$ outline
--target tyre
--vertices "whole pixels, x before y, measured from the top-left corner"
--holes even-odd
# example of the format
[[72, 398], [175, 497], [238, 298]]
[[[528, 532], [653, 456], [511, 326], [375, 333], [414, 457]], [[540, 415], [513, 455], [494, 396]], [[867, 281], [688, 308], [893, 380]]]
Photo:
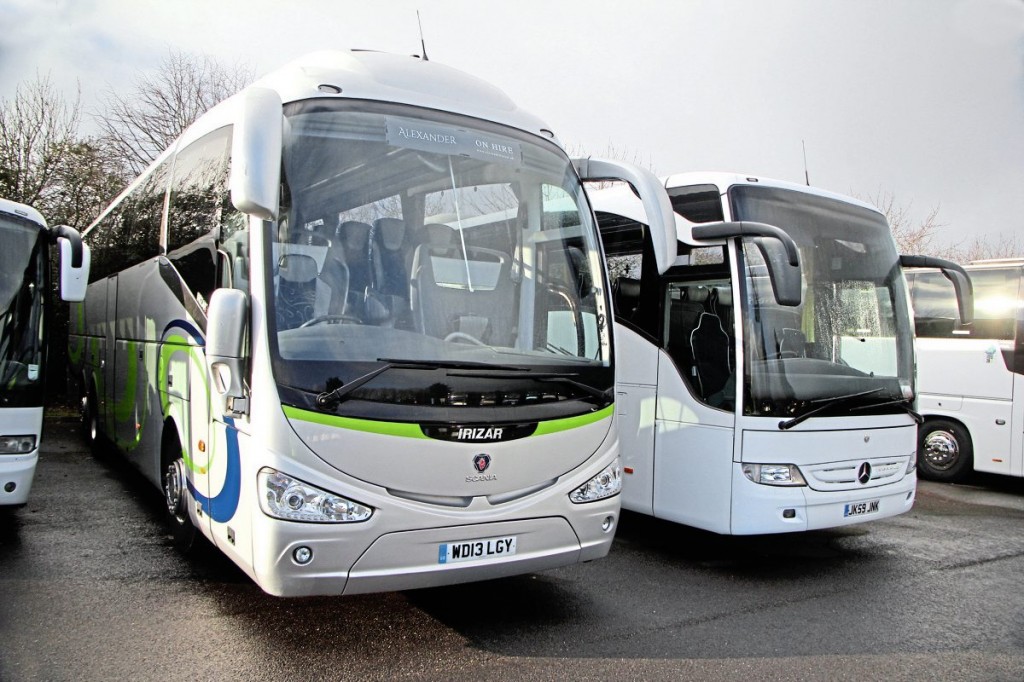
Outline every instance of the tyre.
[[171, 433], [164, 441], [162, 452], [163, 471], [162, 484], [166, 513], [166, 519], [173, 543], [177, 549], [186, 554], [192, 551], [197, 542], [197, 530], [190, 517], [188, 508], [189, 496], [184, 462], [176, 433]]
[[963, 426], [951, 421], [938, 419], [928, 421], [920, 427], [918, 437], [918, 467], [921, 477], [930, 480], [946, 482], [955, 482], [963, 480], [973, 469], [973, 449], [969, 434]]
[[87, 389], [81, 399], [82, 433], [83, 438], [88, 445], [91, 452], [94, 456], [99, 457], [103, 455], [103, 437], [100, 431], [97, 403], [94, 390]]

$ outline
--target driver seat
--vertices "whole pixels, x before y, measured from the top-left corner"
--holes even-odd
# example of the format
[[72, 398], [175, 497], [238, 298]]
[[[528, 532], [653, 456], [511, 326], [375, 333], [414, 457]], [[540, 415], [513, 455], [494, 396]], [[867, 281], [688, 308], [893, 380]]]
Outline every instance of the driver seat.
[[278, 300], [275, 307], [278, 320], [278, 330], [283, 331], [300, 327], [315, 317], [330, 314], [333, 295], [332, 287], [318, 276], [316, 269], [316, 260], [311, 256], [298, 253], [286, 253], [281, 258], [278, 269], [280, 280], [278, 284]]

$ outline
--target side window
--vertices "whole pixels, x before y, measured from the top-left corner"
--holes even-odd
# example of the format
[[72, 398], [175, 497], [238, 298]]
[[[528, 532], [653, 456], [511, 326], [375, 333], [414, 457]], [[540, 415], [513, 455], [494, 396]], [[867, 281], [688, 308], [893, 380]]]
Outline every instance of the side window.
[[1016, 269], [993, 269], [991, 270], [977, 270], [969, 272], [975, 291], [975, 318], [971, 332], [972, 336], [1002, 340], [1013, 340], [1018, 310], [1020, 271]]
[[954, 290], [951, 283], [939, 272], [927, 272], [915, 273], [913, 277], [912, 296], [917, 336], [928, 338], [969, 337], [1000, 340], [1013, 340], [1018, 309], [1018, 294], [1020, 275], [1017, 269], [992, 269], [988, 270], [973, 270], [969, 272], [974, 288], [975, 311], [973, 324], [961, 326]]
[[[241, 270], [247, 269], [247, 244], [244, 218], [234, 216], [230, 205], [227, 184], [231, 129], [226, 126], [203, 137], [179, 152], [176, 157], [171, 185], [168, 215], [167, 244], [168, 257], [204, 311], [215, 287], [220, 283], [242, 281]], [[231, 250], [219, 255], [217, 246], [221, 225], [226, 226], [224, 240]], [[231, 275], [239, 269], [239, 278]]]
[[646, 226], [623, 216], [598, 211], [596, 215], [598, 222], [612, 294], [612, 303], [616, 318], [632, 321], [640, 301], [640, 284], [642, 272]]
[[123, 203], [123, 218], [115, 232], [114, 238], [121, 246], [123, 257], [121, 269], [145, 261], [160, 254], [160, 230], [170, 162], [166, 160], [152, 172], [148, 177]]
[[92, 264], [90, 270], [90, 282], [98, 280], [154, 257], [160, 253], [160, 228], [169, 167], [169, 162], [164, 162], [150, 173], [147, 178], [106, 215], [85, 239], [92, 252]]
[[674, 211], [691, 222], [704, 223], [724, 220], [721, 192], [716, 185], [708, 184], [672, 188], [667, 191]]
[[730, 411], [735, 409], [734, 307], [730, 280], [726, 278], [707, 278], [709, 279], [669, 282], [665, 290], [664, 319], [662, 345], [673, 360], [694, 396], [710, 406]]
[[91, 263], [89, 277], [90, 282], [98, 281], [118, 271], [123, 261], [119, 261], [118, 246], [114, 237], [118, 230], [121, 219], [121, 206], [116, 206], [96, 225], [84, 236], [83, 240], [91, 249]]
[[940, 272], [914, 273], [912, 289], [912, 296], [915, 320], [915, 328], [917, 336], [926, 338], [933, 337], [941, 338], [953, 335], [957, 313], [955, 295], [953, 287]]
[[599, 326], [605, 323], [599, 317], [598, 292], [594, 285], [594, 270], [601, 267], [597, 249], [585, 243], [580, 222], [581, 211], [574, 197], [559, 186], [542, 185], [542, 230], [561, 230], [564, 239], [541, 244], [539, 264], [541, 269], [539, 280], [545, 288], [545, 297], [543, 318], [537, 321], [537, 330], [543, 332], [544, 347], [560, 352], [587, 357], [597, 357]]

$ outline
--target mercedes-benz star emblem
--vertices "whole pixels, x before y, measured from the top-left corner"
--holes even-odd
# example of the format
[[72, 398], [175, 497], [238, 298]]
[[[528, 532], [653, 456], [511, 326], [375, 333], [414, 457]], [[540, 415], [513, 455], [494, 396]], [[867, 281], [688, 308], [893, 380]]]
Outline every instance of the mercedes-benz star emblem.
[[862, 484], [866, 484], [870, 481], [871, 477], [871, 466], [869, 462], [865, 462], [860, 465], [858, 470], [857, 477], [858, 481]]

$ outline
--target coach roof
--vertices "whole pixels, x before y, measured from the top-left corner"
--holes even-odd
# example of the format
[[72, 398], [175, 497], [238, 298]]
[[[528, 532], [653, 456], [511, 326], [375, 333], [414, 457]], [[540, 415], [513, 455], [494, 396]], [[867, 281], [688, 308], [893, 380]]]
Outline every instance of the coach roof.
[[444, 65], [415, 57], [368, 51], [322, 51], [309, 54], [256, 81], [253, 85], [272, 88], [277, 91], [285, 103], [314, 97], [334, 97], [394, 102], [462, 114], [507, 125], [547, 137], [553, 136], [541, 132], [548, 128], [541, 120], [519, 108], [504, 92], [484, 80]]

